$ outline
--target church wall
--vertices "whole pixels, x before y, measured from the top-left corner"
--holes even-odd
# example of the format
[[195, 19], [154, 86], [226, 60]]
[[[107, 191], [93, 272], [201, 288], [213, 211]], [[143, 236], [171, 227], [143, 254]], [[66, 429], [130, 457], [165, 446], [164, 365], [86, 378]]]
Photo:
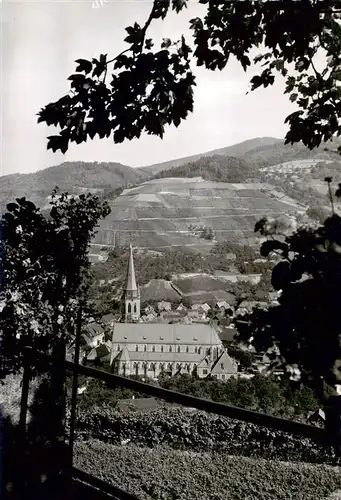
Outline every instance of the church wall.
[[188, 343], [187, 345], [181, 344], [180, 345], [174, 344], [154, 344], [145, 342], [137, 344], [133, 343], [126, 343], [122, 344], [114, 343], [112, 345], [113, 351], [120, 351], [125, 345], [129, 352], [146, 352], [167, 353], [171, 352], [176, 353], [196, 353], [204, 355], [210, 354], [212, 352], [214, 353], [214, 357], [217, 357], [217, 354], [221, 348], [220, 344], [218, 345], [214, 344], [210, 346], [200, 346]]

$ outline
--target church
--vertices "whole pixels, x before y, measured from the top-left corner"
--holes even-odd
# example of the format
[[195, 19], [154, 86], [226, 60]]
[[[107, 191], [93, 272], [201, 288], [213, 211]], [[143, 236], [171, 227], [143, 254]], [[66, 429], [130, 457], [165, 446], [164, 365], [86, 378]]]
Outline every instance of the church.
[[124, 323], [115, 323], [112, 328], [112, 347], [110, 361], [114, 373], [125, 376], [137, 375], [147, 378], [157, 379], [162, 372], [172, 375], [180, 373], [192, 374], [202, 378], [212, 375], [221, 380], [226, 380], [232, 376], [237, 375], [238, 369], [236, 362], [230, 358], [223, 346], [215, 329], [206, 324], [193, 324], [189, 325], [175, 324], [144, 323], [140, 322], [141, 308], [141, 298], [140, 289], [136, 282], [132, 247], [130, 244], [125, 288], [123, 292], [122, 300], [124, 308]]

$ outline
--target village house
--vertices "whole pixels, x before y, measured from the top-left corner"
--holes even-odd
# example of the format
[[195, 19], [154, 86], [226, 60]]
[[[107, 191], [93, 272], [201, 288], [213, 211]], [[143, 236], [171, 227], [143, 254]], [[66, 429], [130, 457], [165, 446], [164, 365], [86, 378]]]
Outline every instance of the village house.
[[225, 347], [228, 347], [234, 340], [238, 332], [237, 331], [233, 326], [223, 326], [219, 325], [218, 328], [218, 334], [220, 339]]
[[144, 312], [146, 315], [150, 314], [154, 316], [155, 317], [157, 316], [157, 312], [155, 310], [153, 306], [149, 305], [148, 305], [144, 307]]
[[172, 309], [172, 304], [170, 302], [162, 301], [160, 303], [159, 301], [157, 305], [158, 311], [171, 311]]
[[217, 301], [215, 305], [215, 309], [216, 308], [220, 310], [225, 310], [230, 308], [230, 305], [225, 301]]
[[181, 303], [177, 306], [176, 311], [178, 312], [187, 311], [187, 308]]
[[95, 322], [91, 322], [83, 328], [81, 338], [81, 343], [93, 348], [99, 346], [104, 340], [105, 334], [104, 330], [101, 325]]

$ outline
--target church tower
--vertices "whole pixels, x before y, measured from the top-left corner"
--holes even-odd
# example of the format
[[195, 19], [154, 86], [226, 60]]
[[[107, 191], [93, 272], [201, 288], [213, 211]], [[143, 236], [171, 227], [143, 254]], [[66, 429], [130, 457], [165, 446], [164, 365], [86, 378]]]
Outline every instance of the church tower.
[[127, 273], [126, 284], [124, 292], [125, 316], [125, 322], [130, 323], [139, 321], [140, 315], [140, 290], [136, 283], [133, 256], [133, 251], [130, 243], [129, 251], [129, 255]]

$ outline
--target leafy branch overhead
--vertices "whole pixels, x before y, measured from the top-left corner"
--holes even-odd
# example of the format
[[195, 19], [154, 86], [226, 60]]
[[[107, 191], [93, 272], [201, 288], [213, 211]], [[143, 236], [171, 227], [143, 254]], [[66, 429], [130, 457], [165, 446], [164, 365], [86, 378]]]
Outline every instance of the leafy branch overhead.
[[[237, 59], [245, 71], [251, 66], [261, 64], [260, 74], [251, 79], [251, 90], [272, 85], [278, 73], [286, 78], [286, 92], [299, 108], [284, 120], [289, 126], [286, 143], [302, 142], [311, 149], [341, 133], [339, 118], [341, 110], [341, 42], [340, 9], [335, 2], [325, 2], [320, 0], [292, 1], [218, 1], [198, 0], [208, 8], [204, 17], [190, 20], [190, 29], [193, 35], [194, 52], [183, 36], [176, 42], [164, 37], [159, 50], [153, 50], [154, 41], [146, 36], [152, 20], [165, 19], [171, 9], [179, 13], [187, 6], [188, 0], [154, 0], [150, 14], [144, 26], [137, 23], [126, 28], [127, 36], [124, 41], [130, 46], [113, 59], [108, 59], [106, 53], [93, 60], [78, 59], [75, 73], [68, 78], [71, 83], [71, 91], [57, 101], [47, 105], [38, 113], [40, 122], [59, 127], [59, 134], [48, 137], [48, 150], [67, 152], [70, 142], [81, 143], [97, 135], [101, 138], [112, 137], [115, 143], [140, 137], [143, 132], [163, 138], [166, 124], [178, 126], [193, 111], [195, 78], [190, 65], [191, 61], [210, 70], [223, 70], [232, 55]], [[314, 59], [317, 54], [326, 55], [327, 63], [323, 70], [318, 70]], [[264, 46], [264, 51], [253, 59], [250, 55], [250, 50]], [[294, 63], [295, 75], [291, 72]]]

